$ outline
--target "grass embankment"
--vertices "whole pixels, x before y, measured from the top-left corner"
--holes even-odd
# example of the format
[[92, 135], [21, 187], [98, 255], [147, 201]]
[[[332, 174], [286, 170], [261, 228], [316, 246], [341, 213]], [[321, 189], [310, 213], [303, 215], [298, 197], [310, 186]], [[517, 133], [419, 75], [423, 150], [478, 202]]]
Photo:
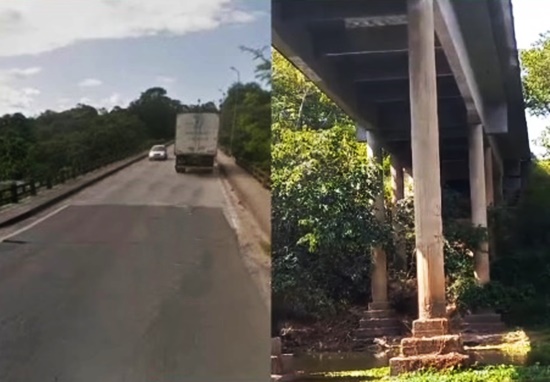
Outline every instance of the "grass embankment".
[[389, 367], [354, 371], [322, 373], [310, 377], [312, 381], [369, 382], [373, 381], [418, 382], [506, 382], [519, 381], [523, 382], [550, 381], [550, 327], [539, 330], [527, 331], [520, 330], [508, 333], [502, 337], [503, 341], [497, 344], [473, 346], [466, 348], [470, 351], [480, 352], [490, 350], [497, 350], [512, 358], [518, 358], [524, 360], [524, 365], [492, 365], [488, 366], [478, 365], [462, 370], [426, 371], [402, 375], [398, 377], [390, 377]]

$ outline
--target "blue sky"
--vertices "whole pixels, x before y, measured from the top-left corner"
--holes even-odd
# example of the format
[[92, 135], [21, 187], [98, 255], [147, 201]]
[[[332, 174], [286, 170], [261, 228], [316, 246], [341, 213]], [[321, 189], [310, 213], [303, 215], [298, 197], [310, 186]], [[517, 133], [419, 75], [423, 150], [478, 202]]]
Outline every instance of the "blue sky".
[[[124, 106], [149, 87], [162, 86], [168, 90], [169, 95], [186, 103], [194, 103], [197, 99], [218, 101], [221, 96], [219, 89], [225, 89], [236, 80], [236, 73], [229, 69], [232, 65], [239, 70], [243, 81], [254, 80], [254, 63], [250, 55], [239, 50], [240, 45], [258, 48], [270, 45], [270, 0], [89, 0], [85, 1], [63, 0], [13, 0], [0, 2], [0, 114], [20, 111], [30, 116], [47, 109], [62, 110], [82, 102], [98, 107]], [[517, 42], [520, 48], [528, 48], [542, 32], [549, 30], [550, 0], [513, 0]], [[535, 139], [550, 121], [528, 116], [530, 138]], [[536, 146], [531, 146], [536, 153], [540, 151]]]
[[46, 109], [61, 110], [71, 107], [80, 102], [99, 107], [125, 106], [149, 87], [161, 86], [168, 90], [168, 95], [185, 103], [195, 103], [197, 99], [218, 101], [222, 96], [219, 89], [225, 89], [237, 79], [237, 74], [229, 69], [233, 65], [240, 73], [241, 81], [253, 81], [255, 64], [250, 54], [240, 51], [239, 45], [258, 48], [270, 45], [270, 0], [157, 0], [153, 1], [131, 0], [91, 0], [87, 1], [59, 0], [19, 0], [0, 2], [0, 114], [19, 111], [31, 116]]
[[[548, 15], [550, 15], [550, 1], [546, 0], [512, 0], [514, 13], [514, 17], [516, 37], [518, 48], [522, 49], [529, 48], [531, 44], [538, 40], [540, 34], [550, 30], [550, 24], [548, 21]], [[538, 118], [530, 116], [528, 112], [526, 112], [530, 140], [536, 139], [540, 134], [544, 127], [550, 126], [550, 119], [546, 118]], [[536, 154], [541, 154], [543, 150], [535, 144], [531, 142], [531, 149]]]

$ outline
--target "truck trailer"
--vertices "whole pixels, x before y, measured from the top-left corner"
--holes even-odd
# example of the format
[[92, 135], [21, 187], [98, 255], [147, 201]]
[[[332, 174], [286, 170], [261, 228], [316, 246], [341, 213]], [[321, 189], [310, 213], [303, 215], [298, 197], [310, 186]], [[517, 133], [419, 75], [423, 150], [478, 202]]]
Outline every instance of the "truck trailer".
[[174, 151], [175, 159], [175, 169], [177, 173], [183, 173], [191, 169], [204, 170], [211, 172], [214, 170], [214, 163], [218, 147], [219, 121], [219, 115], [216, 113], [209, 112], [207, 113], [183, 113], [177, 115], [175, 137]]

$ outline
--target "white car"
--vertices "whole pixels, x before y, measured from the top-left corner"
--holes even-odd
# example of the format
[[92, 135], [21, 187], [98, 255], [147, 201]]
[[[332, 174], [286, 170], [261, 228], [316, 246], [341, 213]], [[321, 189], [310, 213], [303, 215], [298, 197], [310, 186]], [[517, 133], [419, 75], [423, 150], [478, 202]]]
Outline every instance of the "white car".
[[163, 145], [155, 145], [150, 149], [149, 154], [148, 156], [150, 161], [157, 160], [167, 160], [168, 156], [166, 147]]

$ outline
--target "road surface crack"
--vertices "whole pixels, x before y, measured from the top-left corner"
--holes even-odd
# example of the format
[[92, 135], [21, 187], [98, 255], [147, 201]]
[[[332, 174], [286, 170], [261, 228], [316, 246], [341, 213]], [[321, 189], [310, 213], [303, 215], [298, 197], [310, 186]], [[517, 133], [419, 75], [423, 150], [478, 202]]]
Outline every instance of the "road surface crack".
[[6, 239], [1, 241], [4, 243], [15, 244], [27, 244], [28, 242], [20, 240], [8, 239]]

